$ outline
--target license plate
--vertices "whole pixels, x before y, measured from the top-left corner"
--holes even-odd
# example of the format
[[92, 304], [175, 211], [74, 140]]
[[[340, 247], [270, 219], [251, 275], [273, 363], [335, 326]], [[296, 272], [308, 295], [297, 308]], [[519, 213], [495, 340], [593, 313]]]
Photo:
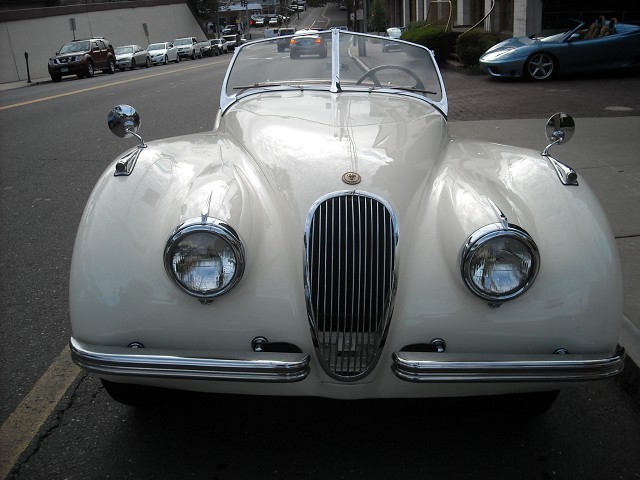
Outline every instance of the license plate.
[[68, 68], [67, 67], [63, 67], [62, 69], [61, 67], [61, 72], [64, 73], [68, 72]]

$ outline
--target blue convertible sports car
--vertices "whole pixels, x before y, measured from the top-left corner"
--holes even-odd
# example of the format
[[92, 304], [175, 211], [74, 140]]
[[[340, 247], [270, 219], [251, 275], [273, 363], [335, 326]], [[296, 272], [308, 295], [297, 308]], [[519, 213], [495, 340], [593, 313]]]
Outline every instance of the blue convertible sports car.
[[589, 26], [574, 19], [568, 27], [545, 31], [530, 37], [517, 37], [506, 40], [490, 48], [480, 58], [480, 65], [483, 71], [495, 77], [527, 77], [534, 80], [546, 80], [561, 72], [565, 74], [593, 70], [600, 70], [640, 65], [640, 26], [615, 22], [615, 17], [607, 21], [602, 17]]

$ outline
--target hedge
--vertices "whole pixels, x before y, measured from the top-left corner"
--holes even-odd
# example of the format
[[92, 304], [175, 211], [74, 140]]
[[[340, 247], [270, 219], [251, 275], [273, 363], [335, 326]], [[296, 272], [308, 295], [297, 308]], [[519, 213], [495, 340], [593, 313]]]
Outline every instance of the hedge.
[[432, 26], [428, 27], [417, 24], [412, 24], [406, 32], [402, 35], [401, 39], [409, 41], [426, 47], [434, 51], [436, 61], [440, 63], [445, 61], [450, 50], [453, 46], [454, 40], [454, 34], [450, 31], [446, 31], [445, 28]]
[[502, 40], [498, 35], [473, 30], [460, 35], [457, 39], [456, 51], [459, 61], [466, 67], [473, 67], [478, 65], [480, 56], [491, 47]]

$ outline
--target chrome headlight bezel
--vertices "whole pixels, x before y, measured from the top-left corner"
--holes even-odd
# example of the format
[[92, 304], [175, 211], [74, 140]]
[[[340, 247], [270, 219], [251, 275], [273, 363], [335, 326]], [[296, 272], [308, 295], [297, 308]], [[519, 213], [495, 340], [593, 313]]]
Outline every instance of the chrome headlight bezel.
[[[506, 225], [499, 223], [484, 226], [472, 234], [467, 240], [463, 246], [460, 259], [462, 277], [466, 285], [474, 294], [482, 299], [495, 303], [503, 302], [520, 296], [531, 287], [538, 273], [540, 265], [540, 256], [538, 248], [531, 236], [519, 226], [511, 224]], [[504, 292], [493, 291], [489, 288], [482, 288], [473, 278], [472, 266], [474, 258], [481, 253], [489, 244], [505, 240], [517, 242], [523, 246], [529, 262], [526, 272], [516, 286]]]
[[[177, 228], [169, 237], [164, 250], [164, 264], [166, 272], [173, 282], [184, 292], [203, 301], [211, 300], [228, 292], [234, 288], [242, 278], [246, 262], [245, 249], [243, 243], [235, 230], [227, 224], [219, 220], [212, 218], [203, 219], [195, 218], [185, 222]], [[173, 260], [176, 253], [176, 249], [188, 238], [198, 234], [211, 235], [223, 241], [235, 258], [235, 268], [232, 278], [219, 288], [198, 290], [181, 280], [175, 269]]]

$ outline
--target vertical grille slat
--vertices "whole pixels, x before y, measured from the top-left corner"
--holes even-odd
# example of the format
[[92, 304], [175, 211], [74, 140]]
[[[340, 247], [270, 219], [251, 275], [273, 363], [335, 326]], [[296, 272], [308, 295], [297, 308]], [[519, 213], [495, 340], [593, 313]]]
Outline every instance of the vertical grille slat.
[[361, 378], [371, 371], [378, 359], [389, 325], [394, 300], [396, 275], [395, 250], [397, 242], [397, 223], [391, 207], [380, 198], [361, 192], [341, 192], [319, 200], [310, 211], [305, 232], [305, 279], [308, 314], [320, 362], [327, 373], [333, 377], [347, 381]]

